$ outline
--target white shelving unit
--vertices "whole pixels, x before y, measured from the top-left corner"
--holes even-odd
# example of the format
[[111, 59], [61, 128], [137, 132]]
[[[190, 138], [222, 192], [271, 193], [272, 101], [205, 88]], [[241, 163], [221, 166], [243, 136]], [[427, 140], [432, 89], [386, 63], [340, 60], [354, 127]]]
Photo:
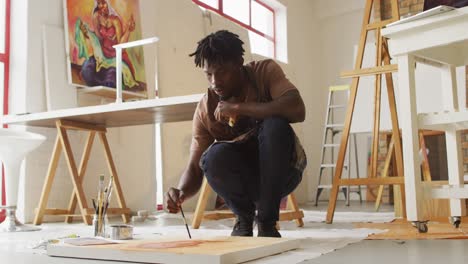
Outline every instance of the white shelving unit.
[[[460, 217], [466, 215], [466, 207], [464, 199], [468, 198], [468, 185], [464, 185], [463, 160], [461, 148], [461, 130], [468, 129], [468, 113], [465, 108], [459, 109], [458, 102], [456, 75], [456, 67], [468, 65], [468, 6], [438, 15], [386, 28], [382, 31], [382, 35], [390, 39], [390, 52], [392, 57], [396, 57], [398, 61], [399, 89], [399, 101], [400, 113], [405, 113], [399, 116], [402, 131], [407, 217], [409, 221], [413, 221], [420, 232], [428, 232], [426, 222], [427, 218], [423, 205], [423, 199], [432, 198], [439, 198], [450, 199], [451, 217], [452, 222], [457, 228], [460, 223]], [[433, 187], [422, 182], [420, 177], [418, 133], [419, 129], [429, 129], [445, 131], [448, 165], [449, 185]], [[415, 68], [416, 63], [425, 63], [439, 68], [442, 73], [443, 105], [444, 111], [436, 113], [424, 114], [416, 114]]]

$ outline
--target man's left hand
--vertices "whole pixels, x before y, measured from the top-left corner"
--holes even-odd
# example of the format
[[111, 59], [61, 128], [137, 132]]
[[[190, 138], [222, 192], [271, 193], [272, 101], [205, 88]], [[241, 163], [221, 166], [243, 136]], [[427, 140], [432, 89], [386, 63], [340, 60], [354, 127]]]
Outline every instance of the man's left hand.
[[219, 101], [217, 107], [214, 112], [215, 119], [219, 122], [223, 122], [227, 121], [230, 117], [234, 117], [238, 115], [238, 104], [236, 103], [232, 103], [225, 101]]

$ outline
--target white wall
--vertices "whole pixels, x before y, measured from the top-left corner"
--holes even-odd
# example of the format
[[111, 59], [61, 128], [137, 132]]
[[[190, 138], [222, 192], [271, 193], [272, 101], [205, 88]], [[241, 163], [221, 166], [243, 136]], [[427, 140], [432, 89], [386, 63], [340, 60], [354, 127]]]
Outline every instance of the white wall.
[[16, 1], [11, 1], [11, 26], [10, 35], [11, 40], [10, 47], [11, 45], [10, 66], [10, 90], [9, 97], [10, 95], [9, 113], [21, 113], [26, 112], [25, 108], [26, 104], [26, 97], [25, 93], [26, 89], [27, 73], [27, 66], [28, 46], [27, 40], [28, 31], [27, 33], [28, 25], [28, 11], [29, 9], [27, 0], [20, 0]]
[[[324, 128], [327, 99], [328, 91], [328, 87], [334, 85], [350, 85], [352, 80], [340, 78], [340, 71], [351, 70], [354, 68], [354, 51], [353, 47], [357, 44], [359, 40], [365, 3], [365, 0], [350, 0], [346, 1], [336, 0], [316, 0], [314, 8], [318, 31], [316, 38], [319, 43], [319, 50], [316, 64], [319, 65], [320, 81], [320, 92], [313, 102], [317, 117], [313, 122], [306, 123], [317, 130], [317, 138], [310, 144], [311, 152], [316, 155], [310, 159], [311, 163], [308, 167], [309, 176], [308, 189], [308, 197], [309, 201], [314, 200], [319, 175], [320, 157], [322, 139]], [[358, 135], [359, 152], [359, 167], [361, 176], [366, 174], [366, 159], [367, 155], [366, 150], [367, 145], [366, 136]], [[332, 172], [327, 169], [328, 178], [324, 176], [324, 184], [331, 182]], [[324, 191], [320, 198], [325, 200], [328, 196], [328, 192]], [[344, 112], [336, 112], [337, 116], [344, 116]], [[340, 119], [335, 119], [335, 123], [339, 123]], [[354, 168], [351, 175], [355, 177]], [[344, 198], [340, 194], [339, 199]]]
[[309, 183], [314, 181], [315, 172], [317, 169], [317, 161], [319, 156], [320, 142], [322, 132], [319, 124], [321, 123], [323, 112], [323, 99], [324, 95], [323, 82], [321, 78], [321, 63], [318, 59], [320, 56], [320, 48], [319, 27], [317, 19], [315, 1], [301, 0], [280, 1], [287, 6], [288, 26], [288, 43], [289, 61], [288, 65], [281, 64], [287, 75], [300, 91], [306, 106], [306, 119], [304, 123], [294, 125], [295, 130], [299, 137], [305, 149], [308, 160], [308, 165], [304, 173], [302, 182], [295, 192], [300, 203], [308, 201], [310, 193], [307, 187]]

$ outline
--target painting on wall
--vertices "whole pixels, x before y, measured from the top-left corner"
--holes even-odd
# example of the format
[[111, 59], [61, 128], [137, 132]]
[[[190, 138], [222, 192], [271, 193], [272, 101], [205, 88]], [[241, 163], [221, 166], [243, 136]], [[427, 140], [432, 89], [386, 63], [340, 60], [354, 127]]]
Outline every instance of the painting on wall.
[[[139, 0], [64, 0], [65, 23], [69, 81], [75, 86], [88, 87], [104, 86], [104, 87], [116, 88], [116, 54], [113, 45], [141, 39], [142, 34], [139, 4]], [[147, 85], [145, 76], [144, 57], [142, 47], [124, 49], [122, 55], [122, 86], [125, 91], [147, 94]]]
[[431, 9], [440, 5], [443, 5], [450, 6], [458, 8], [466, 6], [468, 6], [468, 0], [425, 0], [424, 3], [424, 10], [426, 10]]

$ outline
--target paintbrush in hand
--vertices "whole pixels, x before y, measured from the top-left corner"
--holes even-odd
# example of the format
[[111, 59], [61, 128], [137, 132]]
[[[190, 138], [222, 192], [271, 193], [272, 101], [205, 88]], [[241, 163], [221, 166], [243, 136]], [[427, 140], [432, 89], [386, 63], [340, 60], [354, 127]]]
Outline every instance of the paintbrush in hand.
[[[179, 205], [179, 208], [181, 212], [182, 217], [184, 221], [184, 223], [186, 227], [186, 229], [188, 233], [189, 238], [191, 239], [191, 235], [189, 229], [184, 213], [181, 205]], [[173, 199], [169, 197], [170, 200], [174, 203], [175, 203]]]
[[188, 235], [191, 240], [191, 235], [189, 229], [184, 213], [182, 209], [182, 206], [179, 207], [184, 221], [188, 234]]

